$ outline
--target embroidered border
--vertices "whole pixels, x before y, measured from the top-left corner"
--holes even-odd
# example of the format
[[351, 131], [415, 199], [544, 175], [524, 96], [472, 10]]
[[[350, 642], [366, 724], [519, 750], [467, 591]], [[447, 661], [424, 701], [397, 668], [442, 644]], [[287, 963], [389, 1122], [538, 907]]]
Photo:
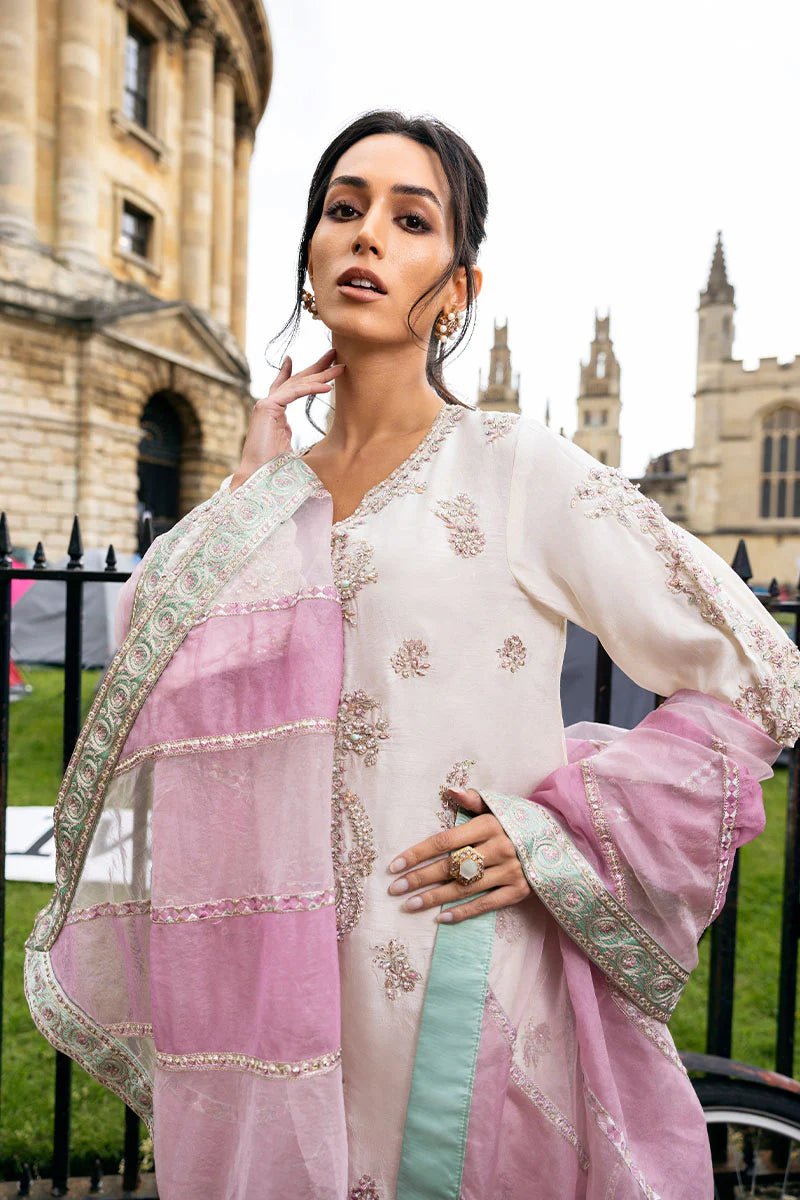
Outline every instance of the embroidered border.
[[53, 971], [49, 951], [27, 950], [24, 964], [24, 991], [32, 1016], [37, 1027], [53, 1046], [77, 1060], [88, 1074], [125, 1101], [145, 1122], [152, 1138], [153, 1132], [152, 1090], [150, 1080], [127, 1046], [94, 1022], [66, 996]]
[[231, 734], [212, 735], [166, 741], [142, 747], [119, 761], [113, 772], [114, 777], [124, 774], [148, 759], [175, 757], [186, 754], [222, 751], [240, 749], [261, 744], [267, 741], [279, 740], [294, 734], [315, 733], [332, 733], [335, 729], [335, 720], [330, 718], [301, 718], [295, 721], [288, 722], [261, 730], [243, 731]]
[[648, 1014], [664, 1021], [668, 1020], [676, 1006], [689, 975], [632, 916], [607, 889], [597, 874], [550, 813], [534, 801], [484, 790], [483, 798], [514, 843], [524, 872], [531, 886], [556, 920], [604, 973]]
[[297, 1079], [328, 1072], [338, 1066], [341, 1060], [341, 1048], [313, 1058], [289, 1062], [267, 1060], [237, 1052], [197, 1052], [182, 1054], [156, 1051], [156, 1064], [160, 1069], [178, 1071], [220, 1069], [226, 1070], [235, 1069], [270, 1078]]
[[212, 617], [248, 615], [256, 612], [267, 611], [278, 611], [296, 606], [299, 602], [318, 599], [339, 602], [339, 597], [336, 587], [332, 585], [309, 585], [299, 589], [295, 592], [269, 599], [248, 602], [234, 601], [212, 606], [196, 620], [195, 625], [200, 625]]
[[318, 478], [295, 455], [284, 453], [267, 462], [223, 503], [218, 503], [215, 517], [169, 579], [125, 637], [101, 682], [65, 772], [54, 809], [54, 832], [56, 848], [55, 888], [49, 903], [39, 913], [25, 945], [27, 949], [49, 950], [57, 936], [70, 905], [102, 806], [107, 785], [129, 732], [149, 692], [193, 624], [197, 614], [242, 565], [277, 524], [292, 514], [307, 496], [318, 492]]
[[[587, 1172], [590, 1162], [589, 1157], [577, 1134], [576, 1130], [556, 1104], [546, 1096], [515, 1062], [509, 1067], [509, 1075], [512, 1080], [559, 1133], [575, 1150], [581, 1169]], [[489, 989], [487, 993], [486, 1006], [496, 1024], [503, 1034], [512, 1050], [515, 1048], [518, 1032], [502, 1006], [493, 990]]]
[[740, 795], [740, 776], [738, 764], [726, 755], [722, 754], [723, 795], [722, 800], [722, 813], [718, 843], [718, 872], [713, 905], [706, 926], [710, 925], [718, 914], [722, 905], [726, 884], [734, 853], [732, 848], [734, 828]]
[[153, 1037], [153, 1025], [148, 1023], [124, 1022], [117, 1022], [103, 1025], [102, 1028], [107, 1032], [118, 1036], [129, 1037]]
[[596, 831], [601, 849], [616, 889], [617, 898], [622, 905], [626, 904], [626, 892], [625, 881], [615, 843], [611, 835], [603, 808], [601, 795], [594, 764], [591, 758], [581, 759], [581, 767], [585, 793], [593, 824]]
[[624, 526], [630, 527], [629, 512], [635, 516], [643, 533], [651, 538], [669, 571], [667, 586], [673, 592], [684, 594], [704, 619], [714, 626], [727, 628], [771, 670], [757, 685], [740, 684], [739, 695], [731, 701], [734, 707], [762, 727], [775, 740], [791, 748], [800, 735], [800, 650], [769, 616], [775, 627], [775, 633], [759, 620], [747, 616], [727, 594], [721, 583], [694, 553], [683, 530], [668, 520], [660, 506], [616, 467], [600, 466], [589, 469], [587, 480], [576, 487], [570, 503], [573, 508], [578, 500], [595, 500], [595, 507], [585, 510], [585, 516], [596, 518], [612, 513]]
[[617, 988], [609, 983], [608, 990], [611, 998], [620, 1009], [641, 1031], [673, 1065], [677, 1067], [684, 1075], [689, 1075], [674, 1046], [669, 1039], [664, 1037], [661, 1031], [657, 1028], [658, 1022], [653, 1018], [647, 1016]]
[[624, 1134], [611, 1115], [604, 1107], [592, 1090], [584, 1082], [584, 1094], [593, 1113], [597, 1126], [606, 1137], [625, 1165], [644, 1196], [649, 1200], [662, 1200], [661, 1196], [649, 1185], [641, 1169], [636, 1165]]
[[253, 914], [265, 912], [286, 913], [301, 911], [312, 911], [334, 904], [334, 893], [332, 888], [304, 893], [268, 894], [210, 900], [182, 905], [154, 906], [147, 900], [131, 901], [119, 903], [106, 902], [80, 909], [74, 909], [68, 914], [65, 925], [103, 917], [119, 918], [149, 914], [153, 923], [176, 923]]

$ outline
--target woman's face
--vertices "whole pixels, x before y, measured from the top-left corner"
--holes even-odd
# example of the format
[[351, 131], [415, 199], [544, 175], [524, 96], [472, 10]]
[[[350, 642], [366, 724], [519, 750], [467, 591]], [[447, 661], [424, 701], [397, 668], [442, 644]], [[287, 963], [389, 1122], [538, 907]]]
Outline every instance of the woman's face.
[[[335, 334], [386, 343], [410, 341], [407, 318], [412, 305], [446, 268], [452, 252], [453, 230], [449, 185], [436, 152], [400, 134], [376, 134], [363, 138], [343, 153], [333, 169], [321, 216], [309, 246], [308, 269], [320, 318]], [[466, 298], [465, 269], [460, 266], [445, 290], [411, 315], [412, 326], [426, 346], [436, 317], [442, 308], [449, 310], [457, 299], [461, 308]], [[384, 294], [344, 286], [336, 282], [347, 269], [366, 267], [378, 278]], [[414, 188], [415, 195], [400, 189]]]

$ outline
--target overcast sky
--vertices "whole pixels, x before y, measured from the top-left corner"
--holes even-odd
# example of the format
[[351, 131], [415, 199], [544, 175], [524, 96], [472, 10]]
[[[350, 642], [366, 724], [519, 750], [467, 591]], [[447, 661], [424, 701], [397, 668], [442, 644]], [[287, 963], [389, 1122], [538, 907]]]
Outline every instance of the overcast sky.
[[[248, 346], [255, 396], [266, 392], [276, 372], [265, 361], [268, 341], [286, 321], [292, 308], [295, 264], [310, 178], [321, 152], [334, 135], [360, 113], [378, 106], [437, 116], [467, 138], [484, 166], [489, 186], [488, 232], [479, 259], [485, 279], [472, 338], [449, 363], [448, 384], [459, 395], [476, 402], [479, 367], [486, 378], [494, 322], [508, 319], [513, 371], [519, 371], [522, 413], [541, 419], [549, 396], [553, 426], [574, 433], [580, 360], [587, 355], [596, 310], [611, 313], [611, 334], [621, 366], [623, 470], [635, 477], [655, 453], [692, 443], [698, 290], [705, 286], [717, 229], [722, 229], [730, 280], [737, 290], [735, 356], [754, 366], [760, 356], [788, 360], [800, 351], [800, 138], [800, 2], [794, 0], [674, 0], [668, 5], [637, 0], [422, 3], [331, 3], [324, 0], [266, 0], [274, 47], [274, 87], [256, 138], [251, 181]], [[300, 333], [289, 351], [298, 369], [318, 357], [328, 345], [324, 330], [304, 311]], [[300, 400], [289, 410], [297, 444], [315, 439]], [[268, 351], [274, 362], [285, 343], [285, 336]]]

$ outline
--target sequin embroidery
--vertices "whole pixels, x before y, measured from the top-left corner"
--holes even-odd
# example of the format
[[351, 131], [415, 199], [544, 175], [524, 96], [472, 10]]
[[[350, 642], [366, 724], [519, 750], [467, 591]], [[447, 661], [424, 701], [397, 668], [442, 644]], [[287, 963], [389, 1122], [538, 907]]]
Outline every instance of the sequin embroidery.
[[552, 1037], [549, 1025], [545, 1021], [534, 1025], [532, 1017], [522, 1032], [522, 1054], [525, 1065], [535, 1069], [543, 1058], [552, 1051]]
[[437, 814], [440, 823], [443, 828], [449, 828], [455, 825], [458, 807], [457, 802], [450, 800], [445, 794], [449, 788], [464, 788], [468, 786], [469, 768], [474, 765], [476, 760], [460, 760], [449, 770], [445, 783], [439, 787], [439, 797], [442, 805]]
[[647, 1016], [639, 1008], [614, 986], [609, 984], [608, 990], [613, 1001], [620, 1009], [640, 1030], [666, 1058], [684, 1074], [689, 1075], [676, 1050], [667, 1026], [663, 1023]]
[[485, 536], [480, 527], [476, 503], [466, 493], [460, 492], [452, 500], [440, 499], [434, 514], [445, 523], [449, 542], [454, 551], [462, 557], [472, 557], [480, 553], [485, 547]]
[[501, 646], [496, 650], [499, 657], [499, 666], [514, 673], [526, 663], [527, 650], [519, 635], [512, 635], [506, 638]]
[[407, 993], [413, 991], [422, 978], [421, 974], [412, 967], [409, 959], [407, 946], [397, 939], [391, 938], [388, 943], [371, 946], [374, 953], [372, 962], [385, 972], [384, 987], [387, 998], [393, 1001], [403, 992]]
[[517, 911], [517, 905], [509, 906], [498, 909], [496, 918], [495, 931], [497, 935], [510, 944], [516, 943], [523, 934], [523, 925], [521, 916]]
[[381, 1200], [381, 1196], [376, 1182], [374, 1178], [367, 1174], [363, 1174], [356, 1185], [351, 1190], [349, 1196], [349, 1200]]
[[331, 534], [331, 550], [333, 577], [342, 607], [342, 613], [345, 620], [352, 625], [356, 625], [356, 596], [367, 583], [378, 581], [378, 577], [373, 558], [373, 546], [364, 539], [355, 540], [352, 545], [348, 545], [348, 532], [333, 526]]
[[405, 639], [395, 654], [391, 655], [389, 659], [391, 666], [396, 673], [404, 678], [409, 678], [413, 676], [424, 676], [430, 667], [429, 657], [429, 649], [425, 642], [419, 639]]
[[482, 419], [486, 441], [488, 443], [492, 442], [503, 436], [511, 430], [520, 418], [520, 414], [493, 412], [485, 412]]
[[671, 591], [685, 595], [690, 603], [696, 606], [702, 618], [717, 627], [727, 627], [771, 669], [758, 684], [741, 684], [738, 696], [731, 701], [734, 707], [761, 726], [773, 739], [787, 746], [793, 745], [800, 734], [800, 652], [791, 639], [776, 627], [774, 633], [758, 620], [747, 616], [725, 592], [720, 582], [693, 552], [682, 529], [668, 520], [660, 506], [617, 468], [600, 466], [589, 469], [587, 481], [578, 485], [571, 499], [572, 508], [580, 500], [594, 501], [594, 507], [585, 509], [585, 516], [596, 518], [612, 513], [626, 528], [631, 526], [630, 515], [636, 519], [643, 533], [652, 539], [668, 570], [667, 586]]
[[[363, 907], [363, 881], [372, 871], [376, 856], [373, 828], [363, 804], [358, 795], [347, 787], [345, 780], [345, 766], [349, 754], [357, 754], [367, 766], [375, 765], [381, 741], [389, 737], [388, 720], [383, 716], [379, 703], [361, 688], [342, 695], [337, 716], [332, 779], [332, 851], [336, 888], [337, 937], [341, 939], [354, 928], [360, 918]], [[347, 824], [350, 829], [348, 848]]]
[[623, 1132], [592, 1090], [584, 1083], [584, 1094], [598, 1127], [612, 1145], [632, 1176], [646, 1200], [661, 1200], [661, 1196], [648, 1183], [643, 1173], [635, 1162]]
[[592, 820], [604, 858], [615, 887], [617, 897], [621, 904], [625, 905], [627, 900], [625, 881], [615, 842], [611, 835], [603, 808], [601, 795], [594, 764], [591, 758], [581, 760], [581, 768], [585, 793]]

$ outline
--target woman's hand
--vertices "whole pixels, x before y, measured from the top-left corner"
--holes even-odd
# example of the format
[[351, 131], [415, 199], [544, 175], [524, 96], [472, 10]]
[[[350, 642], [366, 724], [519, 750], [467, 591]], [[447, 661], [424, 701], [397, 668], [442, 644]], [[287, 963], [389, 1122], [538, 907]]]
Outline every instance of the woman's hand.
[[[439, 884], [404, 902], [402, 908], [406, 911], [424, 911], [447, 902], [462, 899], [471, 892], [487, 892], [470, 903], [463, 903], [438, 915], [436, 919], [441, 922], [456, 922], [516, 903], [530, 894], [531, 888], [522, 870], [514, 845], [495, 816], [491, 813], [476, 789], [450, 789], [445, 793], [462, 807], [480, 815], [462, 824], [439, 832], [403, 852], [390, 866], [390, 871], [398, 861], [397, 871], [406, 872], [387, 889], [392, 894], [406, 893], [433, 884]], [[484, 857], [484, 876], [478, 881], [465, 886], [450, 878], [449, 852], [472, 844]], [[446, 856], [417, 870], [406, 870], [443, 852]]]
[[291, 432], [285, 411], [289, 403], [298, 398], [330, 390], [332, 380], [344, 370], [344, 364], [334, 363], [336, 349], [332, 348], [312, 365], [292, 375], [292, 359], [286, 356], [267, 396], [255, 402], [242, 452], [241, 462], [230, 483], [230, 491], [235, 490], [256, 470], [278, 454], [291, 449]]

